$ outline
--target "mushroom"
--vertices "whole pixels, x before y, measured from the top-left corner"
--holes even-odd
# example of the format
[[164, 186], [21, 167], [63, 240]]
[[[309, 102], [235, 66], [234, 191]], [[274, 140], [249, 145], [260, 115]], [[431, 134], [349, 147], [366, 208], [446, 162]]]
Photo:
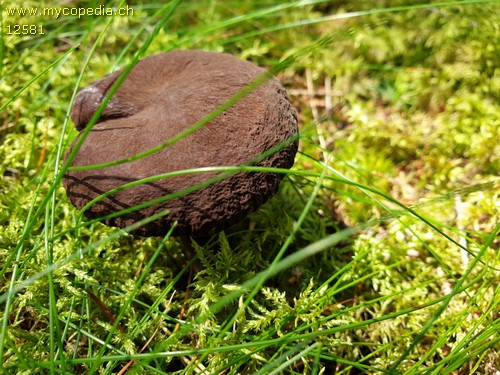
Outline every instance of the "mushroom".
[[[238, 100], [209, 121], [180, 139], [153, 153], [135, 160], [100, 168], [85, 169], [71, 168], [64, 174], [63, 183], [70, 201], [76, 208], [81, 209], [97, 197], [125, 184], [156, 175], [193, 168], [250, 165], [280, 168], [292, 168], [297, 148], [297, 114], [280, 82], [260, 67], [227, 54], [193, 50], [179, 50], [147, 57], [136, 64], [122, 83], [83, 142], [71, 163], [71, 167], [86, 166], [107, 163], [131, 157], [161, 145], [189, 129], [261, 77], [268, 77]], [[167, 209], [168, 214], [141, 226], [131, 233], [142, 236], [164, 236], [176, 221], [174, 235], [195, 238], [207, 237], [238, 222], [277, 192], [282, 177], [281, 173], [247, 172], [228, 173], [211, 171], [161, 178], [118, 191], [86, 207], [84, 215], [92, 220], [177, 193], [181, 195], [114, 217], [102, 220], [105, 224], [123, 228]], [[71, 112], [71, 118], [79, 131], [84, 130], [122, 70], [107, 75], [79, 92]], [[66, 155], [66, 159], [80, 137], [81, 132]]]

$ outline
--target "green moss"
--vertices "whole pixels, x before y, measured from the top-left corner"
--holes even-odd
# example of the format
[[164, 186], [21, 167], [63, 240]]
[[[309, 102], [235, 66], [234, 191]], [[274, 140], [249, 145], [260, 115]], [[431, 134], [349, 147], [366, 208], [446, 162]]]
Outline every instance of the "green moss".
[[[3, 11], [3, 24], [42, 23], [45, 36], [3, 36], [3, 62], [0, 89], [4, 100], [0, 114], [0, 273], [1, 366], [9, 373], [115, 373], [148, 343], [141, 357], [136, 359], [129, 373], [306, 373], [375, 373], [392, 370], [396, 373], [491, 373], [500, 366], [498, 347], [498, 315], [499, 147], [498, 142], [500, 85], [498, 75], [498, 14], [495, 2], [459, 5], [430, 2], [431, 6], [416, 9], [421, 2], [400, 1], [319, 2], [307, 6], [300, 2], [181, 2], [162, 30], [154, 38], [146, 54], [177, 48], [199, 48], [230, 52], [271, 68], [287, 57], [294, 57], [279, 75], [297, 107], [301, 124], [301, 150], [294, 168], [284, 179], [279, 194], [241, 223], [195, 247], [204, 270], [189, 278], [182, 246], [174, 239], [138, 238], [98, 223], [81, 222], [54, 173], [62, 166], [58, 147], [65, 149], [76, 134], [66, 115], [74, 90], [126, 64], [165, 14], [162, 4], [136, 2], [134, 17], [8, 17]], [[277, 265], [289, 265], [282, 272], [267, 274], [284, 245], [287, 249]], [[332, 108], [326, 97], [328, 78], [332, 83]], [[103, 36], [85, 68], [84, 62], [103, 31]], [[257, 276], [264, 284], [258, 288], [248, 281]], [[350, 19], [340, 15], [358, 11], [365, 12]], [[379, 7], [400, 7], [380, 13]], [[311, 73], [313, 88], [305, 77]], [[116, 325], [110, 317], [122, 317]], [[29, 1], [22, 6], [39, 6]], [[75, 1], [72, 6], [89, 5]]]

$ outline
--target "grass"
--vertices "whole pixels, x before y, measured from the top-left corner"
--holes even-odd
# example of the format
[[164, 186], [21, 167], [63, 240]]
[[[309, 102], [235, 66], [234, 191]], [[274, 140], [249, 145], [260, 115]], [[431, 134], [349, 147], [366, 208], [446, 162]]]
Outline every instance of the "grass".
[[[10, 4], [3, 3], [0, 78], [0, 193], [0, 364], [4, 373], [287, 374], [499, 374], [500, 348], [499, 167], [500, 84], [498, 39], [499, 5], [497, 1], [319, 1], [130, 2], [135, 14], [121, 17], [33, 17], [6, 14]], [[194, 249], [205, 269], [193, 276], [178, 242], [167, 233], [164, 238], [139, 238], [128, 234], [134, 227], [119, 230], [83, 218], [69, 203], [60, 182], [66, 167], [62, 157], [77, 133], [67, 116], [77, 90], [107, 73], [128, 66], [143, 56], [177, 48], [228, 52], [268, 68], [281, 79], [300, 115], [300, 150], [293, 168], [285, 174], [279, 194], [242, 222]], [[6, 35], [7, 26], [17, 24], [43, 24], [44, 35]], [[224, 167], [227, 173], [256, 167]], [[38, 7], [35, 1], [25, 1], [23, 7]]]

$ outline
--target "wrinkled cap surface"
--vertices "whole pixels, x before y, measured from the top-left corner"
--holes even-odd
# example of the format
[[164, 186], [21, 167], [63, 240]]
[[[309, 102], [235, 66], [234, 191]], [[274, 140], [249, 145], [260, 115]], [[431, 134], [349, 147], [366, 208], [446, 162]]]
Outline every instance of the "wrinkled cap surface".
[[[138, 62], [113, 96], [72, 161], [71, 166], [86, 166], [110, 162], [130, 157], [163, 144], [200, 121], [257, 78], [265, 74], [265, 70], [228, 54], [199, 51], [173, 51], [148, 57]], [[276, 78], [271, 77], [247, 95], [200, 128], [174, 143], [152, 154], [133, 161], [98, 169], [66, 171], [63, 181], [69, 200], [79, 209], [100, 195], [125, 184], [156, 175], [202, 167], [237, 166], [248, 163], [266, 167], [291, 168], [297, 149], [297, 116], [284, 89]], [[277, 173], [239, 172], [235, 174], [205, 172], [158, 179], [119, 191], [96, 202], [83, 212], [87, 218], [98, 218], [155, 200], [155, 204], [102, 221], [108, 225], [124, 227], [167, 209], [168, 214], [141, 227], [133, 233], [144, 236], [164, 236], [174, 223], [176, 235], [199, 237], [207, 236], [238, 222], [277, 192], [282, 175]], [[121, 75], [121, 71], [109, 74], [78, 93], [70, 115], [79, 132], [85, 128], [115, 81]], [[275, 148], [279, 150], [264, 159], [260, 155]], [[66, 155], [66, 159], [82, 134], [80, 134]]]

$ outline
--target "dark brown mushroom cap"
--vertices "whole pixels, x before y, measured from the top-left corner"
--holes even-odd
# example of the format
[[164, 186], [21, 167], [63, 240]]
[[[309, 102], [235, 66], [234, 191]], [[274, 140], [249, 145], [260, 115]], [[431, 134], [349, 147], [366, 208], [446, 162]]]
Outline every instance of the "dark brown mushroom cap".
[[[199, 51], [174, 51], [145, 58], [137, 64], [123, 82], [84, 141], [71, 166], [82, 166], [106, 163], [133, 156], [162, 144], [199, 121], [265, 72], [262, 68], [227, 54]], [[204, 126], [173, 144], [147, 156], [131, 162], [98, 169], [68, 171], [64, 176], [63, 183], [71, 202], [79, 209], [98, 196], [124, 184], [155, 175], [192, 168], [222, 166], [237, 166], [250, 162], [272, 148], [284, 144], [280, 150], [256, 164], [265, 167], [291, 168], [297, 149], [297, 116], [284, 89], [273, 76]], [[163, 236], [177, 220], [175, 235], [206, 236], [238, 222], [277, 192], [282, 175], [277, 173], [239, 172], [196, 191], [103, 221], [109, 225], [123, 227], [168, 209], [169, 214], [139, 228], [133, 233], [144, 236]], [[199, 173], [160, 179], [120, 191], [93, 204], [83, 213], [89, 218], [97, 218], [184, 190], [220, 175], [216, 173]], [[79, 131], [85, 128], [110, 88], [122, 72], [114, 72], [93, 83], [78, 94], [70, 116]]]

